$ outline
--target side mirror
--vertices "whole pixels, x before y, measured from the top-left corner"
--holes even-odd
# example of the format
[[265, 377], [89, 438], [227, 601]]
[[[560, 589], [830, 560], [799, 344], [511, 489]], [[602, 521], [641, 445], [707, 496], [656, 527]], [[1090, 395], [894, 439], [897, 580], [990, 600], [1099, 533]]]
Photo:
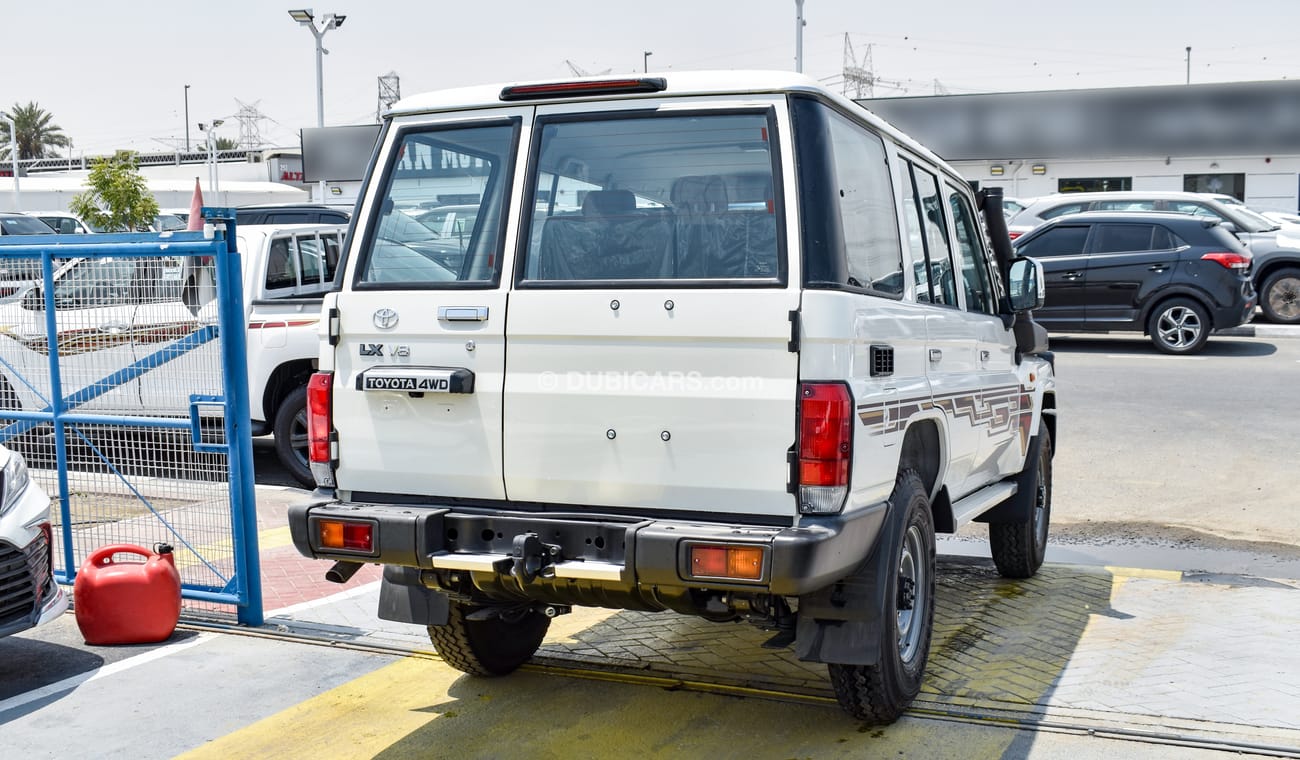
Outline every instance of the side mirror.
[[1008, 274], [1008, 296], [1013, 312], [1018, 313], [1029, 311], [1042, 307], [1045, 301], [1045, 294], [1043, 286], [1044, 276], [1042, 265], [1034, 259], [1019, 257], [1012, 261]]

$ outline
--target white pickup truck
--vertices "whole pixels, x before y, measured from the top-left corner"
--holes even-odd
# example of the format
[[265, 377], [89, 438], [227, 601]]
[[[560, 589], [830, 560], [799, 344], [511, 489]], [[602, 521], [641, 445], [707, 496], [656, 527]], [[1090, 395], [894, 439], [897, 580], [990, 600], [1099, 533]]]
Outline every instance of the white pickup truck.
[[[185, 271], [182, 259], [110, 257], [79, 259], [64, 263], [55, 274], [54, 297], [59, 338], [61, 378], [65, 395], [94, 387], [93, 395], [78, 407], [80, 411], [120, 414], [174, 413], [187, 409], [191, 393], [220, 393], [221, 376], [214, 342], [168, 361], [166, 371], [147, 371], [132, 380], [93, 387], [162, 345], [193, 332], [197, 324], [215, 322], [214, 292], [198, 293], [199, 309], [183, 301]], [[246, 307], [250, 412], [254, 434], [274, 433], [278, 456], [301, 483], [314, 485], [306, 458], [305, 387], [318, 355], [317, 331], [322, 294], [331, 289], [346, 227], [337, 225], [249, 226], [237, 229], [237, 247], [243, 256], [243, 286]], [[0, 304], [0, 408], [39, 409], [48, 406], [49, 369], [43, 294], [37, 286]]]
[[[976, 519], [989, 523], [993, 560], [1007, 577], [1030, 577], [1043, 561], [1050, 517], [1056, 405], [1053, 358], [1028, 311], [1041, 305], [1041, 266], [1011, 254], [998, 191], [979, 194], [937, 156], [853, 103], [796, 74], [729, 72], [617, 77], [453, 90], [405, 99], [390, 110], [343, 262], [340, 290], [324, 297], [320, 362], [307, 391], [310, 460], [319, 485], [311, 500], [289, 508], [292, 537], [302, 554], [335, 562], [326, 577], [344, 581], [364, 563], [384, 564], [379, 616], [423, 626], [446, 663], [478, 676], [507, 674], [533, 656], [554, 617], [577, 605], [678, 612], [718, 621], [748, 621], [775, 632], [771, 646], [793, 646], [800, 659], [826, 663], [840, 703], [859, 720], [889, 722], [918, 694], [928, 653], [935, 603], [936, 531], [951, 532]], [[412, 235], [405, 211], [471, 192], [480, 198], [471, 229], [453, 239]]]

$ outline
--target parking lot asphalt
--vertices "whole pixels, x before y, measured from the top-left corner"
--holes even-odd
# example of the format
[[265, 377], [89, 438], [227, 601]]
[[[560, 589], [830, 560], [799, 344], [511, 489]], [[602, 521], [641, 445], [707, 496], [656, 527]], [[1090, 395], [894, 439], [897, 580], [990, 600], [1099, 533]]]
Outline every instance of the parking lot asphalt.
[[[474, 679], [442, 665], [422, 628], [377, 619], [377, 568], [341, 587], [323, 581], [325, 564], [298, 557], [282, 525], [284, 507], [304, 494], [296, 489], [258, 487], [267, 623], [251, 630], [202, 611], [187, 615], [171, 641], [158, 647], [89, 647], [80, 642], [71, 614], [52, 625], [0, 642], [0, 722], [7, 746], [24, 748], [19, 756], [169, 757], [188, 752], [197, 757], [602, 757], [632, 749], [647, 757], [714, 755], [720, 757], [861, 756], [863, 752], [935, 757], [1188, 756], [1191, 748], [1300, 758], [1300, 652], [1286, 644], [1300, 628], [1300, 581], [1048, 563], [1033, 580], [1001, 579], [985, 559], [942, 556], [931, 658], [921, 696], [903, 721], [884, 730], [860, 727], [837, 710], [824, 666], [799, 662], [791, 651], [762, 649], [768, 634], [741, 624], [717, 624], [683, 616], [581, 608], [557, 619], [533, 664], [505, 679]], [[44, 657], [63, 665], [44, 671], [31, 663]]]

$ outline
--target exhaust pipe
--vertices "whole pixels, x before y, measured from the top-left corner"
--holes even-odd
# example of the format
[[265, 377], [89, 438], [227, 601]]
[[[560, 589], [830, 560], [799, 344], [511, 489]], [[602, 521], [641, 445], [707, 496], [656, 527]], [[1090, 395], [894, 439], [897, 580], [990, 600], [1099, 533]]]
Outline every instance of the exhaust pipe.
[[349, 580], [363, 567], [362, 563], [347, 561], [338, 561], [327, 571], [325, 576], [327, 581], [340, 584], [346, 583]]

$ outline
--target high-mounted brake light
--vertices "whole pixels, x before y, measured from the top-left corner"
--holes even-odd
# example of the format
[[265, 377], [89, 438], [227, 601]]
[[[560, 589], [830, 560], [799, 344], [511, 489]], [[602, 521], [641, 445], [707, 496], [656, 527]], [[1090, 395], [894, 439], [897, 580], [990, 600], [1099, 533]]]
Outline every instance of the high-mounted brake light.
[[1228, 269], [1241, 270], [1248, 268], [1251, 262], [1251, 258], [1234, 252], [1210, 252], [1202, 255], [1201, 259], [1207, 261], [1212, 261]]
[[507, 86], [501, 91], [500, 100], [507, 101], [588, 95], [659, 92], [665, 90], [667, 86], [665, 78], [651, 77], [596, 80], [566, 81], [562, 82]]
[[853, 400], [847, 385], [840, 383], [802, 383], [800, 387], [800, 399], [798, 432], [799, 508], [802, 513], [835, 513], [842, 509], [848, 490], [852, 450], [853, 416]]

